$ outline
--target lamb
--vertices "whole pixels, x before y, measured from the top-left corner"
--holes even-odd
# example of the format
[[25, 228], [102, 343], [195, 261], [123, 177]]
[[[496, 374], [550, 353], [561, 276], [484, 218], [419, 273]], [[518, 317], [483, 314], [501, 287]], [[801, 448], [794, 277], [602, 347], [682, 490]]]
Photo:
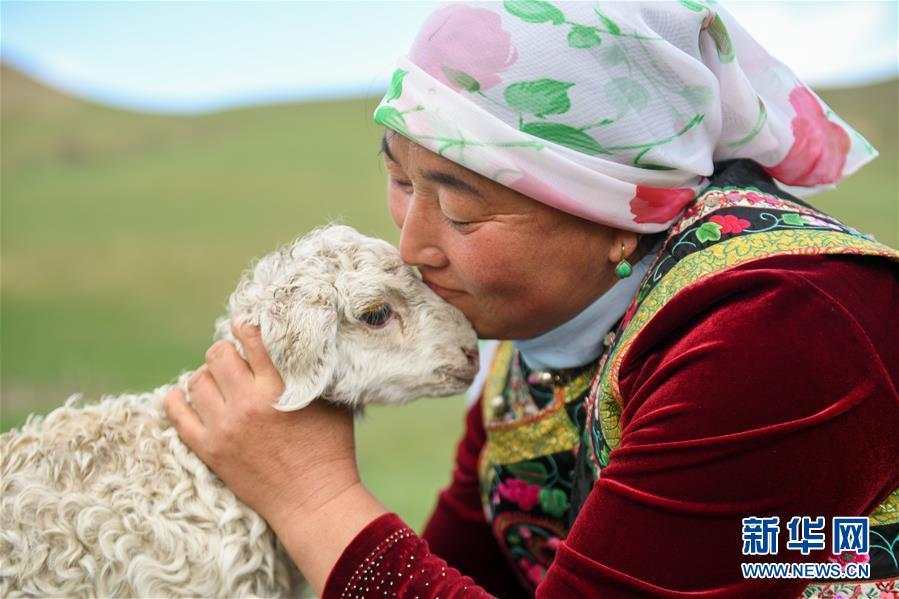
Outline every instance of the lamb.
[[[181, 441], [166, 417], [161, 401], [173, 384], [185, 391], [191, 370], [151, 392], [102, 397], [98, 404], [86, 404], [78, 393], [45, 417], [31, 416], [22, 429], [0, 434], [0, 597], [41, 596], [138, 596], [267, 597], [296, 596], [304, 587], [301, 576], [263, 519], [239, 501]], [[296, 411], [318, 398], [345, 405], [359, 413], [367, 404], [400, 404], [421, 396], [446, 396], [464, 391], [477, 371], [477, 338], [465, 316], [431, 291], [388, 242], [363, 236], [348, 226], [328, 224], [265, 256], [244, 272], [228, 303], [227, 314], [216, 320], [214, 338], [230, 339], [244, 353], [230, 331], [231, 318], [260, 326], [263, 340], [286, 386], [274, 408]]]

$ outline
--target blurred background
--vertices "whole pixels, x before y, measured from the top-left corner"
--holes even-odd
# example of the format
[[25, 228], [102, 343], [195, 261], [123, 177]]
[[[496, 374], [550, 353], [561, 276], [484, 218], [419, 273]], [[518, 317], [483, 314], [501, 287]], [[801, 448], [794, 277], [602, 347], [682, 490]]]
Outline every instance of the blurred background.
[[[385, 206], [385, 175], [377, 154], [381, 130], [370, 121], [397, 57], [408, 49], [419, 24], [437, 4], [432, 2], [175, 3], [1, 2], [2, 75], [0, 81], [0, 219], [2, 223], [2, 296], [0, 300], [0, 431], [20, 425], [29, 413], [50, 411], [76, 390], [96, 399], [103, 393], [151, 390], [183, 370], [198, 366], [211, 342], [212, 324], [248, 261], [328, 219], [338, 218], [368, 234], [399, 241]], [[794, 69], [828, 104], [879, 149], [881, 156], [833, 191], [811, 199], [815, 205], [896, 248], [899, 232], [897, 2], [726, 2], [726, 6], [769, 51]], [[364, 478], [375, 494], [417, 528], [433, 506], [437, 490], [449, 481], [454, 447], [462, 430], [464, 398], [426, 399], [403, 408], [374, 410], [358, 428], [360, 462]]]

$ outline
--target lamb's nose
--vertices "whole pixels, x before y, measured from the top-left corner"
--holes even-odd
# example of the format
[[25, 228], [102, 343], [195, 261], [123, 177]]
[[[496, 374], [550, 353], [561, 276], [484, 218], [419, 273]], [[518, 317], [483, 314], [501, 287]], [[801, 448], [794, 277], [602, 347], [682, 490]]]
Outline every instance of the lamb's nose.
[[479, 353], [477, 347], [473, 348], [461, 348], [466, 357], [470, 366], [477, 367], [479, 362]]

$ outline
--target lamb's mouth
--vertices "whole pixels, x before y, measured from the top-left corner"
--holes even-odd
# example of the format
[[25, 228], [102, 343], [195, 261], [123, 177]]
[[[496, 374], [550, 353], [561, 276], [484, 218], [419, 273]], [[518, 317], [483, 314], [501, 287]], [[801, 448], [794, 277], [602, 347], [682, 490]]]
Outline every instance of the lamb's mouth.
[[456, 369], [450, 368], [441, 368], [434, 371], [438, 374], [453, 381], [465, 384], [470, 384], [474, 379], [477, 373], [477, 369], [465, 368]]

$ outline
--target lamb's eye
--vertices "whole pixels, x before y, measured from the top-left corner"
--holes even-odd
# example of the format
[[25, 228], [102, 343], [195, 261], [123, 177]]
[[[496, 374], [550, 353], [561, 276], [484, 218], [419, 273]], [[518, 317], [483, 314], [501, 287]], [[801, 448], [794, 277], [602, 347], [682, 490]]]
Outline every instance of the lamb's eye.
[[387, 323], [393, 313], [391, 307], [387, 304], [382, 304], [366, 310], [358, 319], [373, 327], [380, 327]]

